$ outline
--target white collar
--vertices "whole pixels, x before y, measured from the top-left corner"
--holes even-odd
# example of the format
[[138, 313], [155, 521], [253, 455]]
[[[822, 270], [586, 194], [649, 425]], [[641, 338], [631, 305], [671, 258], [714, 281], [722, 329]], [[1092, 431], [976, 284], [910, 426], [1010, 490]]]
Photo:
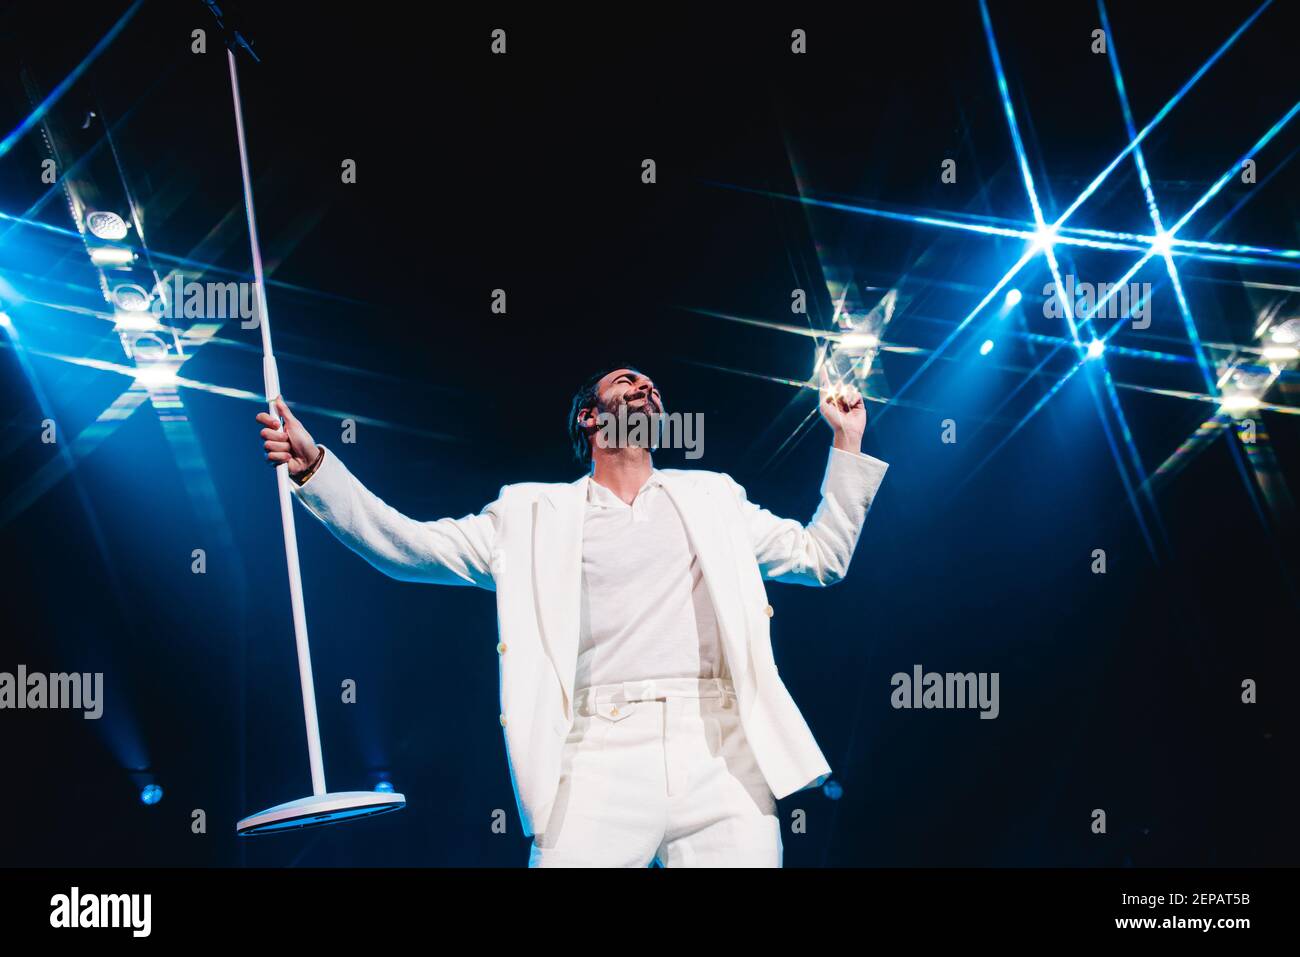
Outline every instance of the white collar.
[[[609, 508], [631, 508], [628, 504], [621, 499], [611, 490], [592, 479], [587, 482], [587, 503], [598, 507]], [[634, 498], [634, 502], [639, 500], [646, 490], [655, 487], [662, 487], [663, 481], [660, 471], [652, 468], [651, 473], [638, 491]]]

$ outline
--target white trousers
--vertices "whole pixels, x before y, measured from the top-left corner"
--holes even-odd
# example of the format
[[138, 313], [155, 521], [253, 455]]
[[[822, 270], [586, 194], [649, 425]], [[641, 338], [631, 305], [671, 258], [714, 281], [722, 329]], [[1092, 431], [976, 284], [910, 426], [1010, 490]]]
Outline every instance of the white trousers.
[[530, 854], [529, 867], [646, 867], [656, 860], [665, 867], [781, 867], [782, 847], [776, 802], [752, 754], [740, 723], [734, 689], [729, 679], [659, 679], [585, 688], [575, 694], [575, 722], [565, 743], [559, 787], [552, 814], [543, 832], [535, 835]]

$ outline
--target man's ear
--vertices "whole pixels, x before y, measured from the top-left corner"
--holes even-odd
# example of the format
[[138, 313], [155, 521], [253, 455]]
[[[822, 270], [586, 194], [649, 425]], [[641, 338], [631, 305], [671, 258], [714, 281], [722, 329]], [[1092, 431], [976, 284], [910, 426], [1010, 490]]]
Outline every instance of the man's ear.
[[594, 407], [584, 407], [578, 411], [577, 419], [579, 424], [584, 428], [594, 428], [596, 425], [596, 412]]

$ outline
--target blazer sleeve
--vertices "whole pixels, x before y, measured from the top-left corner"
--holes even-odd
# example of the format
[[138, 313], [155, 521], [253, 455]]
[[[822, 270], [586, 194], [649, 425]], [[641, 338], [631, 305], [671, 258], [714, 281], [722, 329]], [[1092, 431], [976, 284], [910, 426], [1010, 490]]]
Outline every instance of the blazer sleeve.
[[376, 568], [394, 578], [406, 581], [494, 588], [491, 566], [500, 514], [500, 499], [486, 506], [479, 514], [456, 519], [447, 518], [421, 522], [398, 512], [367, 489], [332, 451], [327, 450], [319, 468], [302, 486], [292, 485], [293, 494], [342, 542]]
[[810, 586], [827, 586], [840, 581], [846, 574], [868, 511], [888, 468], [887, 463], [867, 455], [843, 451], [832, 447], [821, 487], [821, 502], [812, 520], [807, 526], [794, 519], [781, 518], [748, 500], [744, 489], [727, 475], [727, 480], [737, 498], [762, 575], [766, 579]]

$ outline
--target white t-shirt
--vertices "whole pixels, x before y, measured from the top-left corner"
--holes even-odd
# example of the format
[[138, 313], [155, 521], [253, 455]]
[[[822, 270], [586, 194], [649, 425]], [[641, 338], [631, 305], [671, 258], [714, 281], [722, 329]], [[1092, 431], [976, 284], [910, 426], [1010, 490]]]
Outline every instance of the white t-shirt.
[[580, 630], [575, 687], [668, 677], [727, 677], [715, 611], [698, 560], [678, 512], [654, 470], [630, 506], [593, 480], [588, 482], [588, 499], [584, 517]]

